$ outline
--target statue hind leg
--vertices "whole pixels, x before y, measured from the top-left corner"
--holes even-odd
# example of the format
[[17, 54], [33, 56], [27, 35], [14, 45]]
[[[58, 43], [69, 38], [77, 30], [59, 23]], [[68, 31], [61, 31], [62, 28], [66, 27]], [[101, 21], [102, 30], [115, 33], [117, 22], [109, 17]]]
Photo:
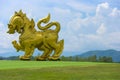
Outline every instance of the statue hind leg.
[[59, 60], [59, 58], [62, 53], [64, 46], [64, 40], [60, 40], [62, 41], [57, 42], [59, 43], [51, 42], [51, 45], [54, 49], [54, 53], [50, 58], [49, 56], [49, 60]]
[[41, 56], [36, 57], [36, 60], [40, 61], [44, 61], [49, 57], [52, 52], [52, 49], [47, 48], [44, 46], [42, 46], [42, 48], [41, 46], [39, 50], [43, 50], [44, 51]]

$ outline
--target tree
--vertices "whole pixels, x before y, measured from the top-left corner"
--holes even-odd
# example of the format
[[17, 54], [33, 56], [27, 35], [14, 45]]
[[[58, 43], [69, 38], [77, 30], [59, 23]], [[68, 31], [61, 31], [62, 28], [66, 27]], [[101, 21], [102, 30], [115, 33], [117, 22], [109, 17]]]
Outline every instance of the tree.
[[4, 58], [0, 56], [0, 60], [3, 60]]
[[72, 61], [72, 56], [69, 56], [68, 59], [68, 61]]
[[107, 62], [113, 62], [112, 57], [107, 57]]
[[99, 57], [98, 61], [101, 62], [112, 62], [112, 57], [108, 57], [104, 56], [103, 57]]
[[89, 56], [87, 60], [88, 61], [96, 62], [97, 60], [97, 59], [96, 55], [92, 55], [94, 56]]
[[61, 56], [61, 60], [64, 61], [66, 60], [66, 57], [65, 56]]
[[11, 56], [5, 59], [9, 60], [19, 60], [19, 56]]
[[100, 55], [98, 61], [101, 62], [103, 62], [102, 57]]
[[79, 61], [79, 56], [75, 56], [75, 61]]
[[92, 57], [92, 61], [95, 62], [97, 61], [97, 59], [96, 55], [93, 55]]

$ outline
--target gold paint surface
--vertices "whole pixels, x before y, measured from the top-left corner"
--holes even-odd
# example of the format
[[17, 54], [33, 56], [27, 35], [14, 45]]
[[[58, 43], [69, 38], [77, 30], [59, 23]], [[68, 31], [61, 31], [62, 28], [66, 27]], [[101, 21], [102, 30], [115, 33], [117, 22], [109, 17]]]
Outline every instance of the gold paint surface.
[[[9, 29], [7, 33], [11, 34], [18, 33], [20, 34], [18, 43], [16, 40], [12, 41], [12, 43], [14, 47], [17, 51], [17, 52], [20, 51], [24, 51], [24, 55], [19, 57], [22, 60], [29, 60], [32, 55], [33, 55], [35, 48], [36, 48], [41, 51], [43, 51], [42, 55], [36, 57], [36, 60], [47, 60], [45, 59], [52, 60], [58, 60], [60, 56], [61, 55], [64, 48], [64, 41], [63, 39], [59, 41], [58, 40], [58, 36], [59, 38], [58, 34], [60, 30], [60, 26], [59, 22], [49, 22], [50, 18], [50, 14], [48, 14], [48, 16], [44, 18], [39, 20], [37, 23], [37, 25], [39, 30], [38, 32], [35, 28], [35, 23], [33, 19], [29, 20], [25, 13], [22, 12], [22, 10], [18, 11], [20, 12], [15, 12], [15, 13], [11, 18], [8, 25], [8, 29]], [[53, 30], [49, 29], [53, 26], [57, 27]], [[44, 24], [42, 23], [46, 24], [45, 26], [41, 26], [41, 24]], [[54, 52], [52, 55], [53, 50]]]

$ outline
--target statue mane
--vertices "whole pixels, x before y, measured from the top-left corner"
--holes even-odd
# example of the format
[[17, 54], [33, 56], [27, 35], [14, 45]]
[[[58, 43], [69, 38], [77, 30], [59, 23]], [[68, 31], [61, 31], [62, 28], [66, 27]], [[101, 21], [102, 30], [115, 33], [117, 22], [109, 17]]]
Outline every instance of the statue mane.
[[26, 17], [26, 14], [23, 13], [21, 9], [19, 12], [15, 12], [15, 16], [19, 16], [23, 18], [24, 17]]
[[[18, 21], [20, 22], [14, 24], [16, 24], [16, 25], [20, 23], [23, 25], [21, 26], [16, 26], [14, 29], [19, 33], [20, 33], [26, 30], [31, 29], [31, 31], [35, 31], [36, 31], [34, 27], [35, 27], [35, 23], [33, 19], [29, 20], [29, 19], [26, 15], [26, 14], [21, 11], [23, 10], [18, 11], [20, 12], [15, 12], [15, 13], [12, 19], [10, 20], [14, 22], [15, 21], [19, 20]], [[16, 20], [16, 19], [17, 19], [18, 20]], [[32, 30], [32, 29], [33, 29], [34, 30]]]

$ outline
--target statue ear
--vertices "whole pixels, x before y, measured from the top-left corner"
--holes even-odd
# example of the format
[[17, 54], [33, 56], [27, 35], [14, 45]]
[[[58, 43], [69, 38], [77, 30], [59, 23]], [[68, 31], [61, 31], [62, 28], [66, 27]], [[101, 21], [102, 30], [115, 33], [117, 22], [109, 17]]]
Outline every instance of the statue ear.
[[16, 10], [15, 13], [16, 14], [17, 14]]
[[31, 19], [31, 27], [34, 27], [35, 25], [35, 23], [33, 19]]

